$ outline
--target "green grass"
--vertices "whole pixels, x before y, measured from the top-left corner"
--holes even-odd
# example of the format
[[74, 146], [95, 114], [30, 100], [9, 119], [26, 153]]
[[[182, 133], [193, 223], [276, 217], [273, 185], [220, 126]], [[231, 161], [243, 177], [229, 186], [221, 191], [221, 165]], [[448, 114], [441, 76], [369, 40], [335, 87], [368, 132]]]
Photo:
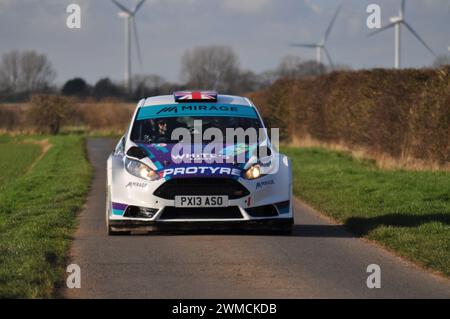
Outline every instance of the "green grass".
[[450, 277], [450, 172], [423, 172], [399, 170], [385, 171], [378, 169], [370, 161], [359, 161], [344, 153], [315, 148], [302, 149], [296, 148], [284, 148], [283, 151], [293, 159], [294, 181], [294, 193], [314, 207], [346, 225], [347, 228], [358, 235], [377, 241], [401, 255], [422, 265], [441, 272]]
[[21, 143], [22, 138], [0, 138], [0, 165], [2, 172], [0, 195], [0, 298], [46, 298], [54, 296], [55, 287], [64, 279], [67, 254], [76, 221], [76, 215], [85, 201], [85, 196], [88, 190], [91, 174], [91, 170], [84, 153], [83, 136], [61, 136], [48, 138], [53, 147], [30, 169], [30, 164], [39, 157], [39, 145]]
[[41, 152], [40, 146], [36, 144], [18, 143], [12, 142], [5, 138], [0, 140], [0, 189], [0, 193], [6, 188], [10, 187], [10, 183], [25, 173], [32, 166], [33, 162], [37, 159]]

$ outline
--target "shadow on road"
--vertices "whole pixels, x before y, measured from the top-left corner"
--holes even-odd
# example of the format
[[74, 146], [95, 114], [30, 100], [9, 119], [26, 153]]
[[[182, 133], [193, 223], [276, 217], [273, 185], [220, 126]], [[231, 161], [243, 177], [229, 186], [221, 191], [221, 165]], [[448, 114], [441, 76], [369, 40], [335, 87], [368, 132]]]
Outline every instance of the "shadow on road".
[[362, 236], [366, 235], [371, 231], [381, 226], [404, 227], [417, 227], [424, 224], [434, 222], [439, 222], [443, 224], [450, 225], [450, 214], [437, 214], [419, 215], [396, 213], [373, 217], [366, 218], [360, 217], [349, 218], [345, 223], [345, 227], [350, 230], [358, 236]]
[[357, 237], [346, 231], [344, 226], [340, 225], [294, 225], [291, 233], [287, 233], [271, 230], [247, 229], [233, 229], [229, 230], [221, 229], [170, 230], [159, 230], [150, 232], [133, 233], [133, 236], [187, 236], [218, 235], [241, 236], [275, 236], [298, 237], [336, 238], [352, 238]]
[[336, 238], [352, 238], [356, 236], [348, 232], [343, 225], [294, 225], [293, 232], [291, 236], [301, 237]]

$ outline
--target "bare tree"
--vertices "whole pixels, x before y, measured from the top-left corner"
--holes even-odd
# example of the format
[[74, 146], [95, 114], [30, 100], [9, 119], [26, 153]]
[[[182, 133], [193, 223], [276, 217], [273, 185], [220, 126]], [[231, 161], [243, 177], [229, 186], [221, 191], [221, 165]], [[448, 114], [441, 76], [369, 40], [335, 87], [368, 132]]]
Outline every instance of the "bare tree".
[[67, 97], [56, 95], [37, 94], [32, 96], [29, 102], [30, 106], [26, 113], [27, 121], [37, 129], [40, 133], [49, 133], [55, 135], [59, 133], [62, 126], [68, 120], [72, 119], [75, 111], [72, 100]]
[[231, 47], [223, 46], [208, 46], [204, 47], [199, 47], [186, 51], [182, 58], [182, 75], [189, 86], [200, 89], [214, 89], [223, 92], [229, 92], [234, 90], [234, 81], [239, 77], [239, 59]]
[[131, 87], [133, 91], [138, 90], [145, 87], [145, 88], [152, 89], [158, 89], [163, 86], [166, 82], [166, 80], [162, 77], [158, 75], [149, 74], [147, 75], [142, 75], [138, 74], [140, 75], [134, 75], [131, 79]]
[[296, 79], [305, 77], [310, 76], [314, 76], [322, 74], [326, 72], [326, 68], [323, 64], [319, 64], [314, 61], [304, 61], [299, 57], [291, 55], [283, 57], [279, 64], [276, 72], [279, 77], [283, 77]]
[[16, 50], [11, 51], [11, 52], [3, 54], [0, 63], [0, 91], [11, 93], [34, 92], [43, 90], [49, 87], [55, 77], [55, 73], [49, 60], [44, 54], [39, 54], [34, 51], [28, 51], [20, 52]]
[[34, 51], [26, 51], [22, 53], [21, 60], [21, 79], [23, 84], [24, 89], [28, 92], [34, 92], [42, 90], [48, 87], [51, 82], [56, 78], [56, 74], [52, 67], [51, 63], [48, 59], [45, 54], [39, 54]]
[[13, 51], [3, 54], [0, 63], [0, 91], [4, 92], [13, 93], [17, 92], [19, 82], [20, 70], [20, 54], [18, 50], [13, 50]]
[[275, 70], [267, 70], [259, 74], [260, 86], [260, 88], [264, 88], [269, 86], [273, 84], [279, 77], [279, 75], [277, 71]]
[[450, 55], [440, 55], [438, 56], [437, 56], [433, 64], [433, 65], [435, 68], [439, 68], [448, 65], [450, 65]]

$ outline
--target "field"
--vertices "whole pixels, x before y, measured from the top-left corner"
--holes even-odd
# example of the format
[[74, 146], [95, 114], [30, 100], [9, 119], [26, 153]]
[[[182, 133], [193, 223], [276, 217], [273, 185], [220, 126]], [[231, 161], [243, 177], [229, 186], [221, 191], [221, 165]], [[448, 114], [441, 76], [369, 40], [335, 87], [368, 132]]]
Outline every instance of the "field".
[[54, 297], [54, 289], [64, 277], [67, 253], [73, 230], [76, 225], [76, 214], [84, 203], [91, 175], [91, 170], [84, 153], [84, 139], [80, 136], [34, 137], [12, 137], [0, 136], [0, 168], [2, 173], [0, 177], [0, 298], [43, 298]]
[[[1, 173], [0, 178], [0, 193], [9, 188], [14, 181], [22, 174], [28, 170], [36, 159], [37, 159], [41, 152], [40, 146], [37, 144], [11, 142], [11, 137], [2, 137], [0, 140], [0, 152], [1, 156], [0, 161], [0, 169]], [[14, 145], [14, 147], [10, 146]]]
[[392, 157], [399, 168], [427, 169], [432, 168], [450, 168], [450, 66], [438, 70], [430, 69], [412, 70], [390, 70], [382, 69], [355, 71], [334, 72], [317, 77], [298, 80], [283, 79], [276, 82], [268, 89], [248, 95], [259, 108], [268, 126], [280, 128], [280, 137], [287, 142], [303, 141], [308, 137], [322, 144], [339, 144], [351, 150], [363, 150], [372, 158], [381, 163], [385, 157]]
[[399, 254], [424, 266], [450, 276], [450, 172], [438, 172], [395, 170], [385, 171], [377, 168], [373, 162], [357, 160], [345, 153], [316, 148], [286, 148], [282, 150], [292, 158], [294, 166], [294, 194], [320, 211], [345, 224], [348, 229], [357, 234], [378, 242]]

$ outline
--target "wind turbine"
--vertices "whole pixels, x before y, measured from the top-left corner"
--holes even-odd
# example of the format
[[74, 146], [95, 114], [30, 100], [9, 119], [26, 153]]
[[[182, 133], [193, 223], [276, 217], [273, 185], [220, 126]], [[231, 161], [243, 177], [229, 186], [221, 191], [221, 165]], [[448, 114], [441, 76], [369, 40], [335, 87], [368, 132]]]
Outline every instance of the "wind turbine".
[[371, 36], [381, 32], [392, 27], [395, 27], [395, 68], [398, 69], [401, 67], [401, 25], [404, 25], [417, 39], [423, 46], [435, 56], [436, 56], [432, 49], [428, 45], [406, 21], [405, 18], [405, 0], [402, 0], [401, 5], [399, 11], [399, 16], [390, 18], [390, 24], [369, 34]]
[[334, 67], [332, 58], [328, 51], [326, 47], [326, 43], [328, 38], [330, 34], [336, 19], [340, 11], [342, 6], [339, 6], [336, 11], [321, 41], [317, 43], [312, 43], [291, 44], [292, 47], [296, 47], [311, 48], [316, 49], [316, 62], [321, 65], [322, 57], [322, 52], [324, 52], [332, 68]]
[[119, 17], [124, 18], [125, 24], [125, 48], [124, 52], [125, 62], [124, 72], [125, 80], [125, 84], [128, 92], [130, 92], [131, 86], [131, 75], [132, 71], [131, 54], [131, 30], [133, 30], [139, 63], [142, 68], [142, 61], [136, 23], [135, 16], [137, 12], [146, 0], [140, 0], [132, 11], [120, 3], [116, 0], [111, 0], [121, 11], [118, 13]]

